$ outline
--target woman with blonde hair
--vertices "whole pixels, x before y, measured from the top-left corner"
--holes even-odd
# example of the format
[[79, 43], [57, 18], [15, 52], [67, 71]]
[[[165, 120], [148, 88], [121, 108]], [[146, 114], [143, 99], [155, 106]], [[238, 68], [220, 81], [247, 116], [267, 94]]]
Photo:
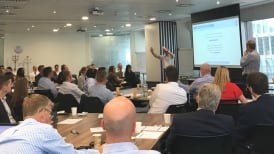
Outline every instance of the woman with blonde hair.
[[237, 99], [241, 101], [241, 103], [246, 103], [247, 101], [247, 100], [243, 94], [243, 93], [239, 87], [234, 83], [230, 82], [229, 71], [226, 67], [222, 66], [218, 67], [215, 73], [214, 79], [213, 83], [219, 86], [222, 93], [221, 98], [221, 100], [237, 100]]

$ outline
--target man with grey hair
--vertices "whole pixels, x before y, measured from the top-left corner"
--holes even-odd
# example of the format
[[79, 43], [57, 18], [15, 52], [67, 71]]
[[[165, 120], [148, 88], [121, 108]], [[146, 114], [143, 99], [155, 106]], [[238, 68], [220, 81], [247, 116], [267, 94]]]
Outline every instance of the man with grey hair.
[[103, 152], [103, 153], [120, 154], [160, 154], [159, 152], [151, 150], [138, 150], [138, 149], [135, 144], [131, 142], [131, 137], [135, 131], [136, 111], [134, 106], [132, 102], [128, 99], [120, 96], [113, 99], [106, 104], [104, 108], [103, 115], [102, 126], [103, 128], [106, 132], [106, 144], [102, 146]]
[[212, 83], [214, 79], [214, 78], [211, 74], [211, 66], [209, 64], [205, 63], [200, 66], [200, 71], [201, 77], [196, 79], [197, 80], [194, 80], [192, 84], [191, 84], [189, 88], [189, 92], [193, 94], [194, 96], [195, 98], [198, 92], [198, 90], [203, 84], [208, 83]]
[[227, 134], [231, 134], [234, 126], [234, 122], [231, 116], [223, 115], [219, 114], [215, 114], [216, 109], [217, 110], [221, 95], [221, 91], [217, 85], [211, 83], [207, 83], [200, 87], [197, 98], [198, 108], [196, 112], [192, 112], [183, 114], [178, 114], [174, 116], [172, 124], [170, 130], [170, 132], [167, 143], [171, 145], [175, 142], [173, 138], [177, 135], [192, 136], [214, 136]]

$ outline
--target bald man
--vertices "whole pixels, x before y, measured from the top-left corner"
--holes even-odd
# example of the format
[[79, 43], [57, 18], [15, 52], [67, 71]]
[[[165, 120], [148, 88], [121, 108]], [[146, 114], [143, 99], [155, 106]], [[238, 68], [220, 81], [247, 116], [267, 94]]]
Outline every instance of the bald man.
[[102, 126], [106, 133], [106, 143], [103, 147], [103, 153], [122, 154], [120, 153], [127, 154], [160, 154], [159, 152], [151, 150], [138, 150], [138, 148], [131, 141], [131, 137], [135, 130], [136, 113], [135, 108], [132, 102], [128, 99], [124, 97], [116, 97], [107, 103], [104, 108], [103, 115]]
[[242, 74], [243, 76], [244, 82], [247, 76], [247, 75], [253, 72], [259, 72], [260, 66], [260, 56], [257, 52], [256, 49], [256, 45], [255, 41], [251, 40], [249, 40], [246, 44], [246, 51], [244, 53], [242, 59], [241, 57], [240, 65], [242, 66], [243, 70]]
[[201, 77], [195, 80], [194, 81], [190, 86], [189, 90], [194, 96], [195, 97], [197, 96], [198, 90], [203, 84], [208, 83], [212, 83], [214, 79], [214, 78], [211, 74], [211, 66], [209, 64], [205, 63], [200, 66], [200, 71]]

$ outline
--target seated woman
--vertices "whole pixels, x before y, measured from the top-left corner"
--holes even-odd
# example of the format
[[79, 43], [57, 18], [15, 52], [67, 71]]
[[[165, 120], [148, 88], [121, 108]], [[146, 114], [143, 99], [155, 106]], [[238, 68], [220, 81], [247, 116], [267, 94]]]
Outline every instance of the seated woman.
[[131, 65], [127, 65], [126, 67], [125, 74], [125, 79], [127, 83], [127, 86], [132, 87], [136, 87], [137, 84], [140, 83], [140, 79], [138, 79], [134, 72], [133, 73]]
[[108, 75], [107, 80], [108, 80], [107, 87], [109, 89], [112, 91], [116, 90], [115, 89], [115, 87], [120, 87], [120, 85], [123, 80], [118, 77], [116, 73], [115, 68], [114, 66], [110, 66], [108, 71]]
[[14, 111], [16, 115], [18, 120], [21, 121], [23, 120], [22, 106], [23, 100], [28, 94], [28, 88], [27, 90], [28, 82], [25, 76], [24, 68], [20, 68], [17, 70], [17, 74], [14, 87], [14, 93], [13, 93], [11, 101], [14, 107]]
[[214, 79], [213, 83], [219, 86], [222, 93], [221, 98], [221, 100], [240, 100], [242, 104], [243, 103], [247, 103], [247, 100], [243, 94], [243, 93], [239, 87], [234, 83], [230, 82], [229, 71], [226, 67], [222, 66], [218, 67], [215, 73]]

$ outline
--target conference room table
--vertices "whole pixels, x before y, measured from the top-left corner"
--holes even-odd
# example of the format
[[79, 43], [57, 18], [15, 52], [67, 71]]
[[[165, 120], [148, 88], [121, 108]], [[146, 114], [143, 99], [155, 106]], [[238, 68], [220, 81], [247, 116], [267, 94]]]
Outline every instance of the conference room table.
[[[87, 146], [92, 142], [93, 142], [93, 138], [92, 134], [96, 133], [100, 133], [102, 136], [102, 141], [105, 141], [105, 132], [91, 132], [90, 128], [95, 128], [97, 129], [101, 127], [102, 114], [93, 113], [89, 113], [85, 115], [79, 114], [73, 117], [71, 114], [65, 115], [58, 115], [58, 121], [54, 123], [53, 122], [53, 127], [57, 129], [57, 130], [65, 140], [65, 141], [74, 145], [74, 147]], [[164, 115], [162, 114], [137, 114], [136, 117], [136, 121], [141, 122], [142, 122], [142, 126], [152, 126], [156, 128], [166, 128], [161, 131], [161, 134], [159, 138], [155, 139], [135, 138], [133, 141], [139, 149], [146, 150], [151, 150], [160, 138], [166, 131], [166, 129], [170, 126], [164, 123]], [[75, 119], [81, 119], [80, 121], [74, 124], [61, 124], [59, 123], [64, 121], [70, 119], [68, 120]], [[172, 122], [172, 114], [170, 118]], [[137, 135], [139, 134], [135, 134], [133, 135]]]

